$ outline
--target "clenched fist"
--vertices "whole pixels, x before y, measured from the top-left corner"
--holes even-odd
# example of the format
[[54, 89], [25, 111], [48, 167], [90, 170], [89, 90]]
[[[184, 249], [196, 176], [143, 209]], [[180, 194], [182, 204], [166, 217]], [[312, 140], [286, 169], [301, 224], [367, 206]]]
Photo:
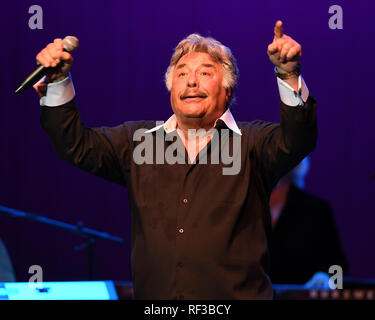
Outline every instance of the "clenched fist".
[[56, 82], [61, 80], [68, 76], [68, 75], [73, 63], [73, 57], [69, 52], [63, 51], [63, 40], [59, 38], [54, 40], [54, 42], [49, 44], [37, 54], [36, 58], [37, 62], [45, 67], [50, 67], [47, 73], [47, 78], [48, 82]]
[[297, 67], [302, 53], [301, 50], [301, 45], [291, 38], [283, 33], [283, 25], [281, 20], [276, 22], [274, 30], [274, 38], [272, 43], [268, 47], [267, 52], [270, 59], [272, 63], [276, 66], [278, 71], [281, 73], [293, 72]]

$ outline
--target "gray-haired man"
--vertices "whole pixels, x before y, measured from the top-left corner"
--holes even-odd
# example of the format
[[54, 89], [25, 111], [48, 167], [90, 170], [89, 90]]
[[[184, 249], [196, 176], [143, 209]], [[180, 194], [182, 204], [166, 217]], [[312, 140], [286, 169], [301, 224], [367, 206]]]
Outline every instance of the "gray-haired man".
[[[56, 39], [38, 54], [37, 60], [46, 67], [55, 66], [63, 59], [64, 64], [54, 68], [45, 81], [35, 86], [41, 97], [41, 123], [50, 137], [59, 156], [86, 171], [127, 187], [132, 215], [132, 267], [135, 298], [143, 299], [272, 299], [272, 288], [268, 275], [268, 249], [271, 224], [268, 202], [270, 194], [278, 179], [300, 162], [315, 146], [317, 135], [315, 103], [300, 75], [299, 63], [302, 47], [291, 38], [283, 34], [282, 24], [279, 20], [275, 25], [273, 42], [268, 46], [268, 54], [275, 67], [281, 98], [280, 106], [281, 124], [262, 121], [236, 122], [229, 108], [233, 98], [238, 76], [236, 62], [229, 49], [217, 41], [194, 34], [181, 41], [176, 49], [166, 74], [166, 84], [171, 93], [170, 97], [173, 114], [164, 124], [155, 126], [153, 121], [131, 121], [113, 128], [87, 128], [82, 123], [74, 101], [74, 88], [68, 75], [73, 61], [70, 54], [62, 51], [62, 40]], [[182, 157], [184, 162], [157, 161], [158, 156], [152, 148], [152, 163], [134, 161], [134, 152], [142, 142], [133, 137], [140, 129], [153, 145], [163, 145], [165, 152], [177, 158]], [[233, 149], [234, 141], [240, 141], [240, 149], [234, 149], [233, 157], [240, 163], [239, 173], [224, 175], [222, 169], [228, 164], [211, 159], [212, 154], [223, 152], [224, 144]], [[202, 129], [205, 140], [193, 135], [193, 148], [189, 132]], [[210, 161], [200, 162], [200, 154], [205, 154]], [[49, 81], [46, 96], [41, 89]]]

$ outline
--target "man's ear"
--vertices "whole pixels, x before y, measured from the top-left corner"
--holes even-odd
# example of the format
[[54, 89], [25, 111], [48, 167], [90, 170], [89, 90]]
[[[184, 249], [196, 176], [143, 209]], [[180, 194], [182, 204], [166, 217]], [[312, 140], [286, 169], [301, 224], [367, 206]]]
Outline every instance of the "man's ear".
[[230, 98], [231, 98], [232, 92], [231, 93], [231, 88], [226, 88], [226, 103], [228, 103]]

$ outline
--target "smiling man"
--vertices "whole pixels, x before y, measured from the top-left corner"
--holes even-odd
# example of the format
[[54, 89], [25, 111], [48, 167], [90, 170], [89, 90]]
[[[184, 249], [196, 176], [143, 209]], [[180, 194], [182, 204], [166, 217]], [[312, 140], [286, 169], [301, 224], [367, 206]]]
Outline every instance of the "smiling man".
[[[76, 166], [93, 174], [124, 186], [128, 189], [130, 207], [132, 214], [132, 267], [135, 298], [142, 299], [272, 299], [272, 288], [268, 273], [269, 265], [268, 258], [271, 223], [268, 203], [271, 191], [281, 177], [295, 166], [314, 149], [317, 137], [316, 104], [300, 74], [301, 45], [283, 33], [282, 21], [277, 21], [274, 30], [274, 38], [267, 51], [271, 61], [274, 65], [280, 94], [280, 124], [263, 121], [236, 122], [230, 110], [238, 80], [238, 71], [235, 59], [229, 49], [216, 40], [193, 34], [182, 40], [175, 49], [165, 76], [173, 113], [165, 123], [155, 126], [155, 121], [131, 121], [112, 128], [88, 128], [82, 122], [75, 104], [73, 84], [69, 75], [73, 60], [70, 54], [62, 50], [62, 39], [56, 39], [37, 55], [37, 61], [51, 70], [46, 79], [35, 87], [41, 98], [41, 123], [52, 141], [58, 155]], [[168, 163], [158, 161], [140, 164], [133, 159], [134, 152], [142, 142], [134, 136], [139, 131], [154, 145], [162, 144], [166, 153], [174, 142], [183, 148], [175, 149], [176, 157], [188, 157], [191, 161]], [[228, 175], [221, 173], [225, 163], [212, 159], [213, 155], [224, 153], [223, 145], [227, 144], [240, 164], [239, 173]], [[204, 140], [188, 133], [203, 130]], [[200, 154], [205, 154], [212, 160], [208, 162], [200, 161]], [[191, 136], [196, 143], [194, 148], [190, 148]], [[236, 141], [240, 141], [239, 149], [234, 148]]]
[[[181, 128], [185, 133], [189, 129], [194, 128], [198, 129], [200, 128], [209, 129], [213, 127], [214, 121], [220, 117], [224, 112], [229, 99], [229, 94], [222, 84], [223, 78], [223, 73], [222, 68], [219, 63], [213, 61], [209, 54], [202, 52], [192, 52], [183, 56], [174, 70], [171, 91], [171, 103], [173, 111], [177, 118]], [[189, 38], [199, 41], [199, 36], [195, 35]]]

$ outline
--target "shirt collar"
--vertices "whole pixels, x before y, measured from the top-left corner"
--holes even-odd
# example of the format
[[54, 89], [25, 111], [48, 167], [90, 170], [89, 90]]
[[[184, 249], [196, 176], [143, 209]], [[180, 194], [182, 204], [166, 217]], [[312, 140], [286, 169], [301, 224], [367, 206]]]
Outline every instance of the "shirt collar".
[[[231, 130], [239, 135], [242, 135], [241, 131], [238, 127], [234, 118], [229, 108], [223, 113], [223, 114], [220, 118], [216, 119], [215, 124], [214, 122], [214, 127], [216, 127], [217, 122], [219, 119], [223, 121], [226, 125]], [[173, 114], [165, 123], [157, 126], [153, 128], [146, 131], [145, 133], [151, 133], [155, 131], [156, 131], [162, 127], [164, 127], [165, 132], [168, 133], [172, 132], [172, 131], [176, 130], [177, 126], [177, 119], [175, 114]]]

